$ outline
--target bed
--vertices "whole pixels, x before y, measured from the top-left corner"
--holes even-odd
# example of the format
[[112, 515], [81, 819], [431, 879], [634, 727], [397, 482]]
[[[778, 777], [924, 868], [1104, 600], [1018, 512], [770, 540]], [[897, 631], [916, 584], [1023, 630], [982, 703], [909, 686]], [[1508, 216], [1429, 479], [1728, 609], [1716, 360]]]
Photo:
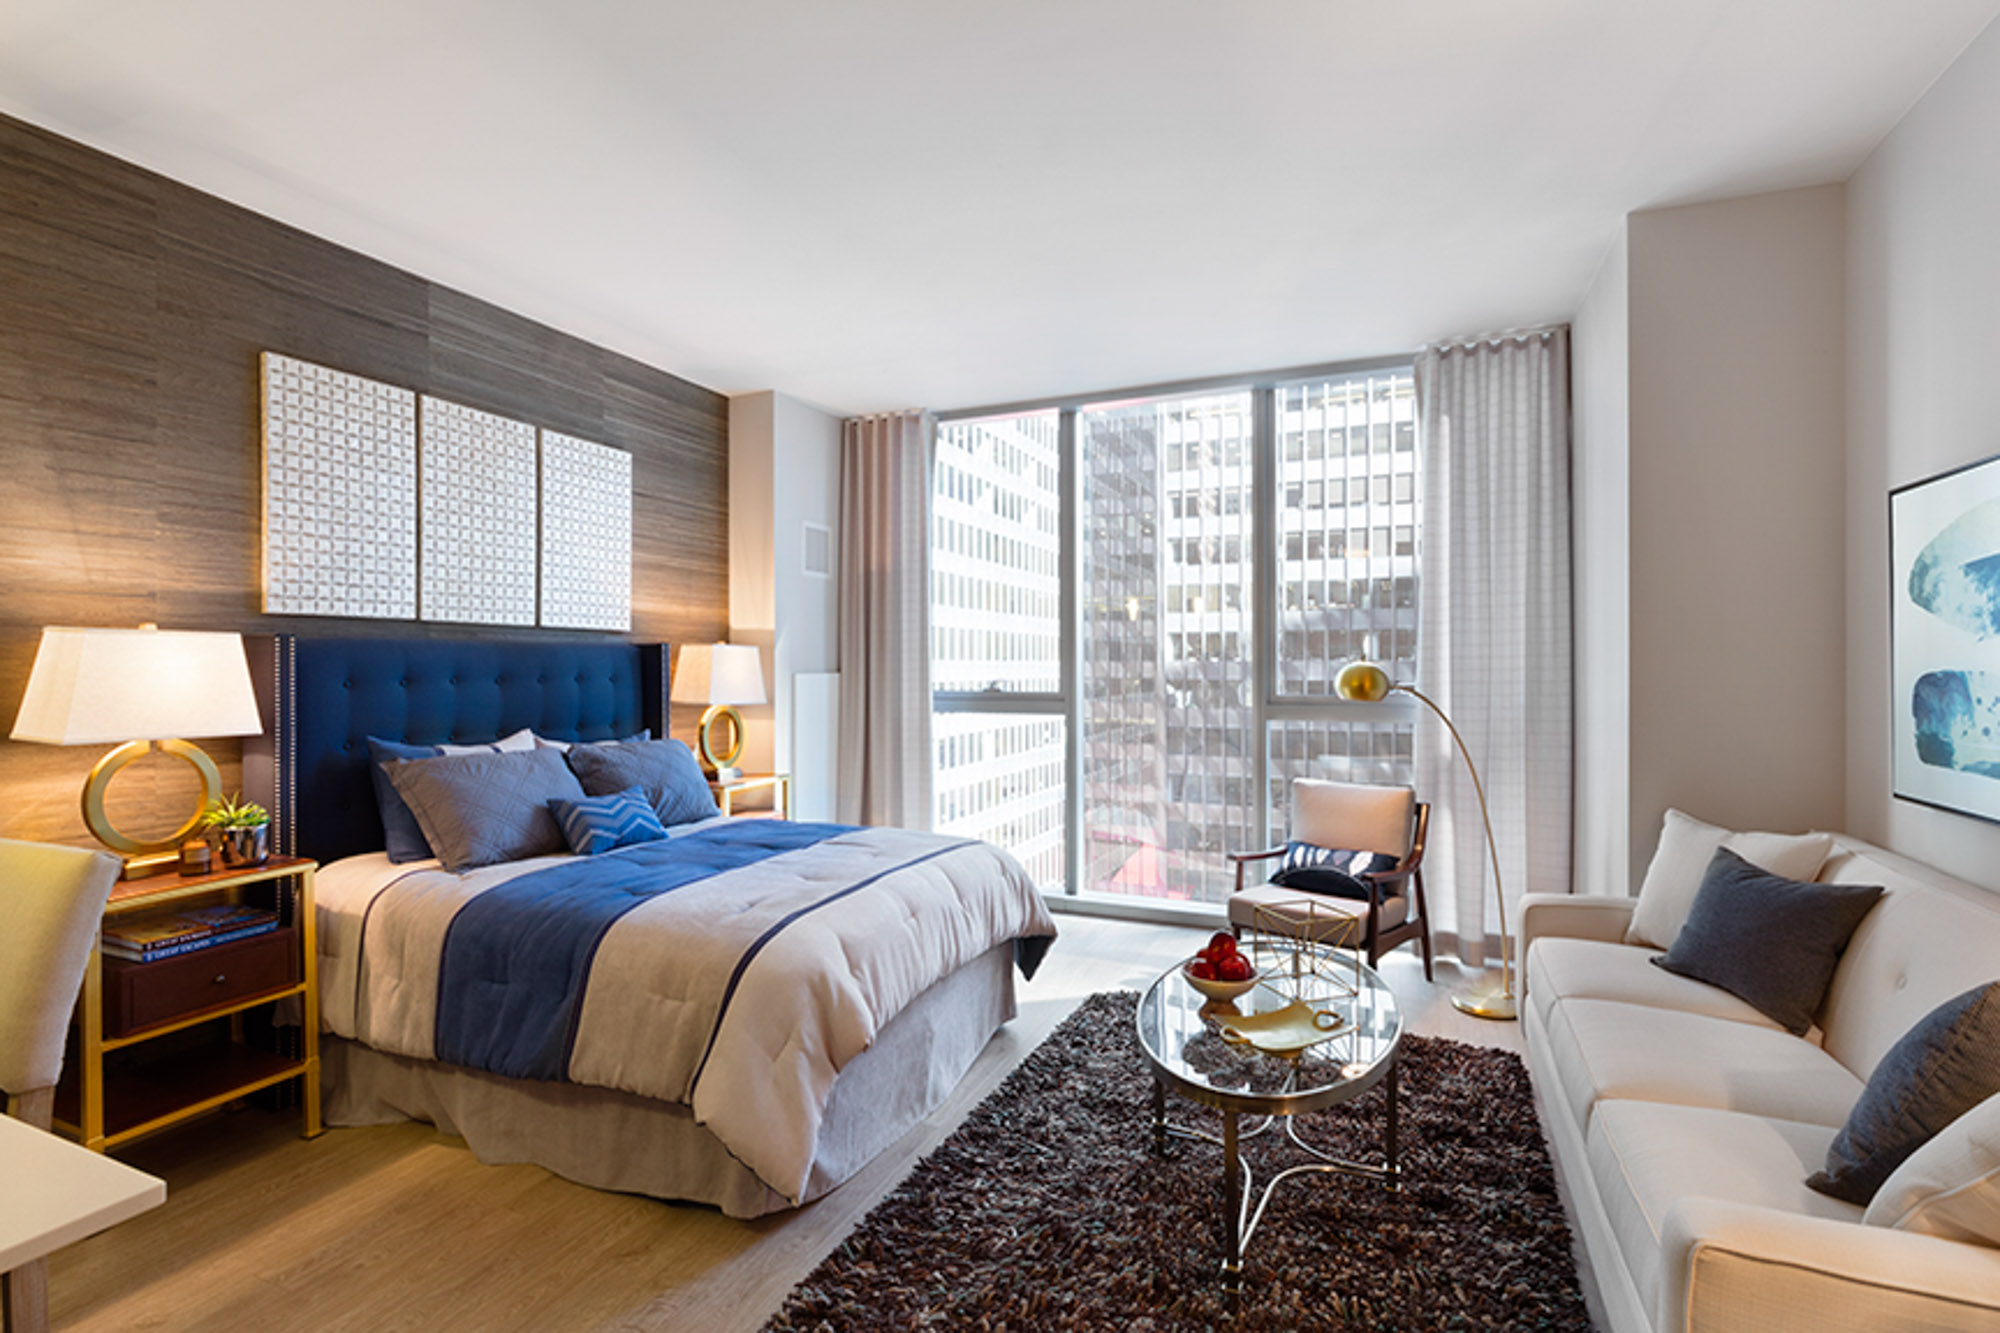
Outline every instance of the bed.
[[741, 1218], [800, 1206], [846, 1180], [942, 1102], [1015, 1007], [1014, 975], [1031, 974], [1056, 930], [1019, 863], [987, 843], [908, 831], [709, 817], [672, 824], [666, 837], [591, 856], [541, 854], [449, 872], [433, 860], [392, 862], [386, 852], [369, 742], [478, 745], [529, 731], [546, 740], [584, 744], [666, 733], [665, 645], [271, 637], [250, 644], [269, 732], [245, 751], [245, 784], [272, 808], [276, 849], [315, 858], [326, 1122], [339, 1126], [421, 1119], [462, 1137], [483, 1162], [532, 1162], [585, 1185], [710, 1204]]

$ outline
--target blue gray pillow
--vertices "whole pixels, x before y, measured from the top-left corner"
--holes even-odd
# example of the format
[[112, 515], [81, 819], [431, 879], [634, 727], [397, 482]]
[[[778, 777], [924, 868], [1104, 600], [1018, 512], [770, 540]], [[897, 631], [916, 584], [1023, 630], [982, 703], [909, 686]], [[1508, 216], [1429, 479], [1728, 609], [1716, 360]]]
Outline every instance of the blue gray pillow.
[[534, 739], [525, 729], [493, 743], [474, 745], [450, 744], [412, 744], [370, 736], [366, 738], [371, 758], [371, 776], [384, 832], [384, 848], [392, 864], [428, 859], [434, 854], [416, 818], [385, 772], [385, 765], [396, 761], [429, 758], [449, 754], [514, 751], [533, 749]]
[[1796, 1035], [1809, 1030], [1846, 944], [1884, 889], [1880, 887], [1794, 881], [1762, 870], [1727, 848], [1719, 848], [1710, 862], [1687, 919], [1666, 954], [1651, 960], [1666, 970], [1715, 985], [1740, 997]]
[[1334, 849], [1296, 840], [1289, 843], [1278, 869], [1270, 878], [1271, 883], [1304, 891], [1367, 902], [1371, 895], [1361, 876], [1393, 869], [1398, 863], [1398, 857], [1380, 852]]
[[485, 865], [565, 851], [566, 841], [548, 806], [553, 799], [580, 800], [586, 796], [559, 751], [530, 749], [525, 751], [464, 754], [394, 761], [383, 768], [413, 813], [429, 846], [446, 868], [455, 872]]
[[582, 855], [596, 855], [623, 846], [661, 840], [668, 836], [642, 788], [635, 786], [616, 793], [579, 800], [555, 799], [548, 804], [571, 850]]
[[681, 740], [665, 739], [657, 741], [609, 746], [575, 746], [565, 755], [587, 795], [608, 795], [635, 786], [643, 790], [662, 824], [669, 827], [719, 815], [719, 810], [703, 773], [689, 748]]
[[1911, 1028], [1881, 1060], [1827, 1154], [1826, 1167], [1805, 1182], [1816, 1191], [1865, 1207], [1888, 1177], [1903, 1161], [1965, 1112], [2000, 1091], [2000, 983], [1981, 985], [1940, 1005]]

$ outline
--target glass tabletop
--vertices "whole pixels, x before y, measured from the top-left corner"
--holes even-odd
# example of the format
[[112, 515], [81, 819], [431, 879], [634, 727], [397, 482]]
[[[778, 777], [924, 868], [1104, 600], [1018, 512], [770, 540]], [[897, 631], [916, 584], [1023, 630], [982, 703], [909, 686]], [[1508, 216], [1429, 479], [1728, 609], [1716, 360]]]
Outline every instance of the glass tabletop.
[[[1157, 1073], [1185, 1097], [1212, 1107], [1259, 1113], [1294, 1114], [1343, 1102], [1373, 1086], [1387, 1070], [1400, 1043], [1402, 1024], [1393, 993], [1375, 972], [1346, 952], [1288, 941], [1281, 946], [1245, 945], [1261, 971], [1257, 986], [1228, 1002], [1208, 1000], [1186, 980], [1179, 965], [1160, 976], [1139, 999], [1135, 1020], [1141, 1045]], [[1280, 1054], [1252, 1043], [1283, 1049]]]

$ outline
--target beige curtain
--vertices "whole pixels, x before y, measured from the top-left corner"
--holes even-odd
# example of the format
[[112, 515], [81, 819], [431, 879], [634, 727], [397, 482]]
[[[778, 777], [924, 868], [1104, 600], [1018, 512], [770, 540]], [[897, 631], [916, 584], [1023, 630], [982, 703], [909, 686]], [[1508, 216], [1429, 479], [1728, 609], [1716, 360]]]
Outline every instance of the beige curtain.
[[930, 461], [934, 424], [927, 413], [903, 412], [848, 420], [844, 423], [841, 473], [840, 652], [838, 815], [841, 822], [929, 829], [932, 822], [931, 688], [928, 602]]
[[[1419, 686], [1447, 712], [1459, 729], [1485, 783], [1512, 928], [1515, 902], [1526, 891], [1567, 891], [1571, 842], [1570, 398], [1567, 326], [1425, 348], [1416, 363], [1424, 505]], [[1434, 934], [1469, 964], [1484, 964], [1498, 911], [1475, 792], [1445, 728], [1420, 709], [1415, 755], [1419, 791], [1434, 804], [1426, 867]]]

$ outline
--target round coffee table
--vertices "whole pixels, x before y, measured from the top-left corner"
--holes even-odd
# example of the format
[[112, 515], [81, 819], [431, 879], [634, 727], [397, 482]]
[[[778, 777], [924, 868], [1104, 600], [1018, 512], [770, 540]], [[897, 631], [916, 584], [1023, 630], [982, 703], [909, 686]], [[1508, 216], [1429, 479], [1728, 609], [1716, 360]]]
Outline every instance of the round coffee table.
[[[1164, 1152], [1173, 1137], [1220, 1143], [1223, 1159], [1223, 1281], [1232, 1294], [1240, 1289], [1243, 1257], [1275, 1191], [1286, 1180], [1313, 1173], [1351, 1174], [1398, 1189], [1396, 1062], [1403, 1028], [1393, 993], [1373, 970], [1344, 953], [1305, 943], [1297, 965], [1268, 966], [1258, 986], [1230, 1003], [1209, 1001], [1188, 983], [1178, 966], [1159, 977], [1141, 997], [1135, 1013], [1137, 1036], [1154, 1073], [1153, 1112], [1155, 1150]], [[1386, 1088], [1383, 1153], [1380, 1162], [1356, 1162], [1334, 1156], [1302, 1138], [1293, 1117], [1352, 1100], [1380, 1083]], [[1281, 1054], [1241, 1043], [1233, 1019], [1255, 1028], [1295, 1003], [1303, 1003], [1327, 1035], [1304, 1048]], [[1264, 1133], [1282, 1119], [1288, 1140], [1307, 1160], [1275, 1172], [1251, 1209], [1256, 1184], [1241, 1154], [1241, 1141]], [[1166, 1114], [1166, 1091], [1222, 1112], [1221, 1137], [1170, 1123]], [[1239, 1116], [1269, 1117], [1246, 1133], [1240, 1131]]]

